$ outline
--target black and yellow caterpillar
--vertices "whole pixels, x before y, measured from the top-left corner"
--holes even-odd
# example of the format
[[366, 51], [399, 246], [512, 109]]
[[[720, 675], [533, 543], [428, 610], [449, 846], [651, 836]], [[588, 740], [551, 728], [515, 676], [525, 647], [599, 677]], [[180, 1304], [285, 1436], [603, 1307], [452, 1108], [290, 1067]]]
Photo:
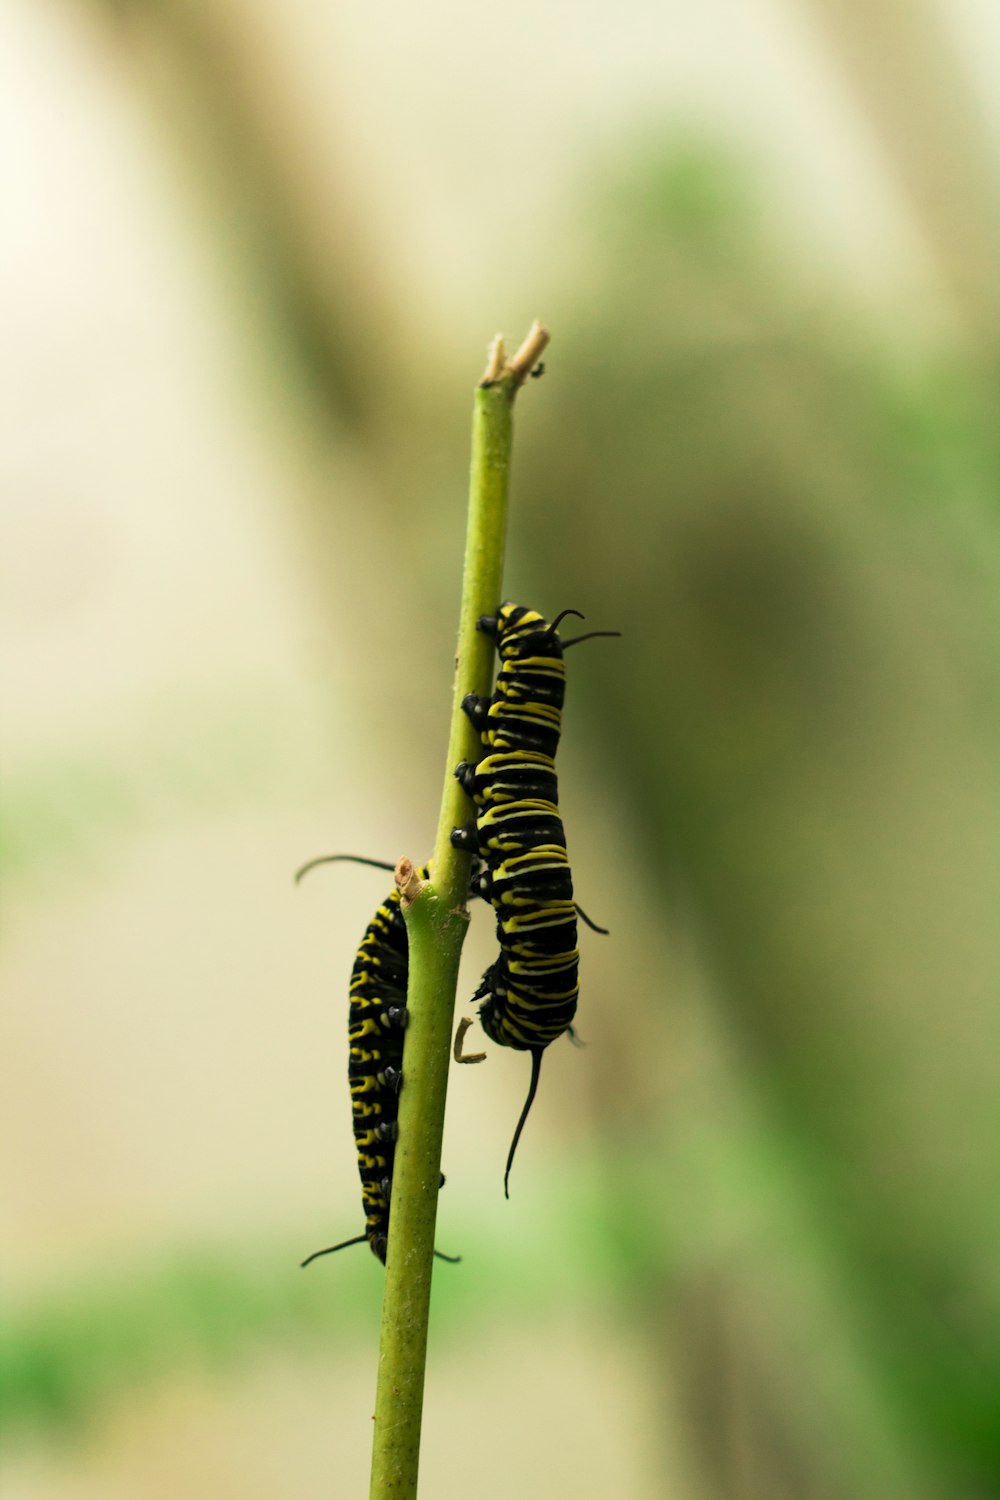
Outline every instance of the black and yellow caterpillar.
[[[363, 1234], [309, 1255], [302, 1266], [321, 1256], [367, 1240], [372, 1252], [385, 1264], [398, 1123], [398, 1097], [402, 1082], [403, 1043], [407, 1019], [408, 939], [398, 891], [394, 889], [379, 907], [367, 927], [354, 960], [349, 990], [349, 1080], [354, 1134], [366, 1224]], [[344, 859], [391, 869], [379, 862], [348, 855], [335, 855], [312, 861], [298, 872], [297, 880], [316, 864]], [[439, 1258], [455, 1262], [458, 1258], [434, 1251]], [[418, 870], [419, 879], [427, 879], [427, 867]]]
[[537, 612], [509, 602], [477, 622], [477, 628], [495, 638], [500, 664], [492, 697], [467, 696], [462, 704], [488, 752], [475, 766], [463, 761], [454, 773], [477, 808], [477, 818], [452, 833], [452, 844], [479, 856], [485, 867], [473, 878], [472, 889], [491, 901], [496, 917], [500, 955], [486, 971], [472, 1001], [483, 1000], [479, 1014], [484, 1031], [494, 1042], [531, 1053], [531, 1075], [528, 1094], [513, 1136], [504, 1177], [505, 1195], [516, 1148], [536, 1094], [544, 1049], [572, 1026], [579, 992], [576, 908], [563, 824], [559, 812], [555, 756], [559, 743], [565, 687], [564, 650], [584, 639], [617, 632], [593, 632], [562, 642], [556, 630], [569, 609], [550, 624]]

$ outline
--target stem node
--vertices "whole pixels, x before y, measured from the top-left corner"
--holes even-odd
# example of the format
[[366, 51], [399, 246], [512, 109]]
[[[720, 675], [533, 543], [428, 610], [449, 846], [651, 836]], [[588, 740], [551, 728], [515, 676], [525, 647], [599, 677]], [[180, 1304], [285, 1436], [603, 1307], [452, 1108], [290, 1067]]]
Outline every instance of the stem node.
[[394, 873], [395, 883], [400, 896], [404, 915], [426, 887], [428, 883], [420, 878], [417, 868], [408, 856], [403, 856], [397, 863]]

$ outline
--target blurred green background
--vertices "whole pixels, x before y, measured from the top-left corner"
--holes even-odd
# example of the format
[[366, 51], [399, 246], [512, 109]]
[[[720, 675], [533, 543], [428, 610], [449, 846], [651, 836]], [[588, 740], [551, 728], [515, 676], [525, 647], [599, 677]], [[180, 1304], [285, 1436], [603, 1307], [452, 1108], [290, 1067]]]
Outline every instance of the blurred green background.
[[[465, 1258], [436, 1275], [422, 1478], [428, 1496], [625, 1496], [648, 1500], [982, 1500], [1000, 1494], [1000, 495], [996, 391], [1000, 357], [1000, 17], [992, 0], [725, 0], [663, 5], [354, 6], [256, 0], [7, 0], [0, 15], [3, 384], [2, 751], [4, 1275], [0, 1372], [3, 1500], [360, 1495], [367, 1490], [381, 1270], [361, 1249], [299, 1273], [301, 1255], [361, 1228], [346, 1088], [345, 992], [355, 946], [387, 883], [377, 872], [335, 866], [292, 888], [296, 866], [329, 849], [424, 857], [434, 834], [447, 731], [473, 385], [494, 331], [516, 343], [536, 314], [554, 330], [545, 378], [519, 400], [507, 592], [551, 614], [571, 605], [625, 638], [573, 654], [561, 763], [562, 795], [580, 901], [613, 935], [582, 934], [581, 1049], [554, 1046], [505, 1204], [502, 1165], [528, 1077], [524, 1058], [500, 1053], [451, 1079], [438, 1245]], [[490, 957], [491, 924], [480, 912], [462, 964], [465, 997]], [[392, 755], [401, 728], [412, 746], [405, 778]]]

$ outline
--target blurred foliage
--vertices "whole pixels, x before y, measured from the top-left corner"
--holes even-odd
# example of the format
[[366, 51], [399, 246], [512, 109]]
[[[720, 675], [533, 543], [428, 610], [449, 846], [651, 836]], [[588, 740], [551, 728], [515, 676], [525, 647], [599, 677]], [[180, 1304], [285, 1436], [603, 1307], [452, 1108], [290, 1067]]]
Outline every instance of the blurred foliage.
[[133, 709], [133, 722], [126, 733], [117, 725], [92, 740], [4, 765], [5, 795], [0, 803], [0, 876], [8, 887], [41, 874], [65, 877], [75, 870], [88, 876], [123, 843], [182, 818], [221, 814], [233, 808], [271, 806], [292, 794], [304, 798], [316, 792], [318, 752], [310, 751], [309, 724], [293, 689], [263, 672], [240, 682], [234, 674], [213, 693], [190, 684], [152, 697]]
[[[719, 980], [725, 1026], [745, 1056], [745, 1075], [810, 1163], [785, 1186], [817, 1206], [827, 1253], [837, 1260], [845, 1314], [862, 1329], [869, 1375], [886, 1391], [915, 1457], [909, 1493], [987, 1495], [1000, 1474], [998, 1214], [996, 1101], [1000, 821], [998, 436], [980, 363], [956, 347], [901, 356], [837, 307], [817, 311], [778, 254], [761, 252], [761, 236], [708, 160], [684, 155], [636, 172], [585, 268], [586, 321], [577, 283], [556, 321], [563, 335], [545, 421], [521, 459], [547, 504], [535, 509], [530, 549], [514, 530], [515, 566], [546, 601], [553, 587], [539, 560], [560, 553], [560, 599], [586, 600], [589, 621], [623, 627], [628, 665], [595, 655], [588, 732], [604, 758], [606, 787], [640, 870], [677, 873]], [[642, 1093], [641, 1056], [624, 1047], [602, 1112], [618, 1119]], [[751, 1356], [741, 1381], [761, 1401], [756, 1377], [774, 1328], [724, 1334]], [[757, 1429], [787, 1451], [789, 1409], [774, 1381], [775, 1405]], [[640, 1317], [666, 1290], [657, 1275], [625, 1283]], [[797, 1350], [796, 1383], [821, 1382], [826, 1347]], [[670, 1003], [653, 980], [628, 1018], [642, 1032], [641, 1008]], [[723, 1301], [756, 1280], [741, 1267], [716, 1290]], [[859, 1443], [851, 1492], [874, 1493]], [[716, 1443], [714, 1408], [705, 1420], [703, 1452]]]
[[[52, 1431], [68, 1441], [85, 1436], [114, 1403], [171, 1378], [180, 1370], [205, 1369], [234, 1380], [254, 1355], [281, 1345], [291, 1350], [370, 1345], [377, 1336], [383, 1272], [364, 1247], [302, 1272], [298, 1265], [306, 1237], [246, 1243], [230, 1250], [189, 1248], [162, 1252], [145, 1264], [105, 1267], [16, 1306], [9, 1301], [0, 1316], [0, 1423], [8, 1445], [34, 1431]], [[619, 1274], [619, 1263], [607, 1238], [592, 1241], [588, 1255], [566, 1264], [561, 1237], [567, 1230], [582, 1246], [589, 1240], [583, 1229], [599, 1218], [595, 1177], [577, 1173], [563, 1186], [556, 1212], [506, 1243], [502, 1225], [509, 1217], [498, 1192], [474, 1217], [450, 1219], [448, 1232], [462, 1255], [461, 1266], [434, 1281], [434, 1338], [443, 1346], [465, 1343], [472, 1318], [480, 1329], [518, 1321], [538, 1327], [593, 1298]]]
[[[5, 1313], [0, 1366], [0, 1419], [9, 1443], [22, 1428], [53, 1427], [68, 1437], [81, 1433], [110, 1403], [194, 1364], [232, 1373], [255, 1343], [301, 1337], [310, 1330], [328, 1337], [332, 1327], [342, 1332], [378, 1311], [349, 1267], [332, 1289], [313, 1277], [277, 1276], [271, 1260], [252, 1261], [244, 1253], [228, 1258], [190, 1252], [141, 1272], [124, 1270], [73, 1286], [43, 1303]], [[294, 1268], [292, 1253], [282, 1258]]]

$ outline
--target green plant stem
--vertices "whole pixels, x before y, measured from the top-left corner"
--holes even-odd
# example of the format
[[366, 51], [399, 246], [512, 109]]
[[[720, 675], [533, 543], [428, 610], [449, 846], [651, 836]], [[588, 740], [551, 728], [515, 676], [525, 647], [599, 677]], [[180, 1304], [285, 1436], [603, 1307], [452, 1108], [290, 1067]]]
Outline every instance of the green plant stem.
[[480, 615], [492, 613], [500, 602], [506, 529], [513, 404], [516, 393], [549, 337], [536, 323], [518, 354], [508, 362], [499, 339], [493, 346], [487, 371], [475, 395], [469, 506], [456, 673], [444, 791], [429, 883], [420, 883], [408, 859], [396, 868], [409, 942], [408, 1024], [403, 1059], [404, 1084], [399, 1103], [399, 1133], [395, 1154], [377, 1386], [370, 1500], [416, 1500], [427, 1334], [444, 1116], [459, 959], [468, 921], [466, 903], [472, 858], [450, 844], [451, 828], [468, 820], [472, 807], [454, 777], [454, 767], [461, 759], [479, 759], [480, 740], [460, 705], [466, 693], [488, 694], [492, 676], [492, 642], [474, 627]]

